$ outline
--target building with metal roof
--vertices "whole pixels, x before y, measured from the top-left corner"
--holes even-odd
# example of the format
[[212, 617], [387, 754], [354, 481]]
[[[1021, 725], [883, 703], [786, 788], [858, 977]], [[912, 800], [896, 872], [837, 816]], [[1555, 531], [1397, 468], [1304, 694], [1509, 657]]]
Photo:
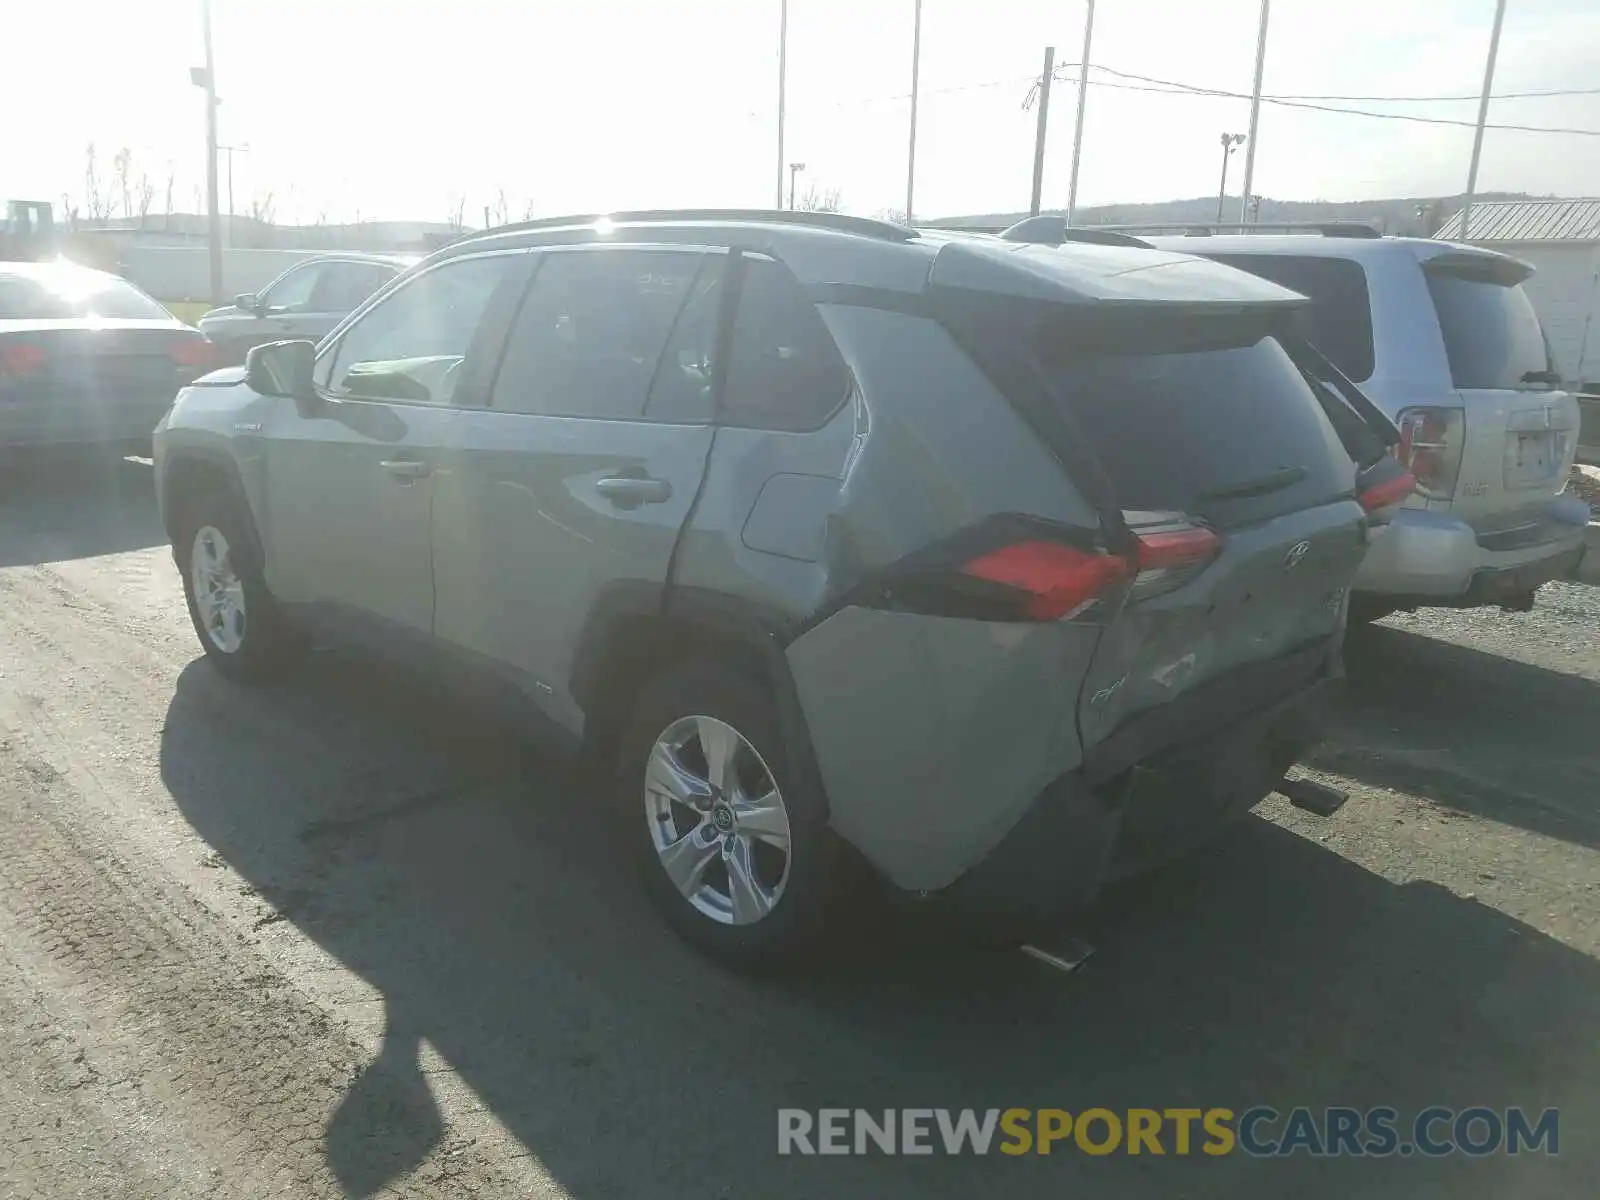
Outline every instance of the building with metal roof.
[[1536, 274], [1523, 285], [1539, 314], [1559, 370], [1567, 381], [1587, 390], [1600, 390], [1600, 198], [1496, 201], [1474, 203], [1470, 213], [1470, 228], [1464, 237], [1460, 211], [1450, 216], [1434, 236], [1439, 239], [1480, 245], [1507, 253], [1534, 266]]

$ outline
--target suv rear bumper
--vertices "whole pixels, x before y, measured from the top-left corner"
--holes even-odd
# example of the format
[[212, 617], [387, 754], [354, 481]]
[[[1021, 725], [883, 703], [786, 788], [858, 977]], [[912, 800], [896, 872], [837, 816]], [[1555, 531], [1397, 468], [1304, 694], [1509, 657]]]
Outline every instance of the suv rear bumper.
[[1268, 794], [1290, 766], [1316, 745], [1343, 679], [1323, 668], [1288, 694], [1281, 694], [1230, 720], [1225, 735], [1203, 721], [1190, 737], [1095, 787], [1082, 769], [1065, 774], [1045, 789], [1001, 842], [983, 859], [931, 900], [954, 913], [988, 919], [1047, 921], [1090, 904], [1105, 884], [1178, 856], [1204, 840], [1230, 818], [1244, 814]]
[[1589, 508], [1579, 499], [1565, 496], [1553, 499], [1542, 520], [1514, 534], [1481, 535], [1460, 517], [1417, 509], [1402, 509], [1371, 545], [1354, 584], [1356, 592], [1423, 604], [1466, 606], [1497, 603], [1500, 596], [1528, 590], [1569, 573], [1581, 556]]

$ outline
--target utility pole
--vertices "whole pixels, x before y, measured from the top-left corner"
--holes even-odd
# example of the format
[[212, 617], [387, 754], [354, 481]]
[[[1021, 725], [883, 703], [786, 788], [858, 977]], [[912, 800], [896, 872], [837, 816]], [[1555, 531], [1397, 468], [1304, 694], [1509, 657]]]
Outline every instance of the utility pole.
[[1466, 192], [1463, 198], [1460, 240], [1468, 240], [1470, 229], [1470, 219], [1480, 161], [1482, 144], [1490, 101], [1493, 79], [1506, 4], [1506, 0], [1498, 0], [1492, 30], [1483, 86], [1472, 148]]
[[1054, 46], [1046, 46], [1044, 54], [1044, 61], [1038, 97], [1039, 109], [1037, 125], [1030, 206], [1030, 216], [1037, 216], [1040, 212], [1049, 100], [1054, 64]]
[[907, 191], [906, 195], [905, 220], [908, 226], [913, 223], [913, 205], [918, 104], [922, 0], [914, 0], [914, 27], [908, 157]]
[[1254, 161], [1258, 140], [1258, 123], [1262, 91], [1270, 6], [1270, 0], [1261, 0], [1260, 21], [1255, 72], [1248, 132], [1245, 147], [1246, 153], [1240, 218], [1241, 224], [1249, 221], [1248, 200], [1252, 194]]
[[206, 91], [206, 160], [208, 228], [209, 284], [213, 305], [223, 304], [223, 270], [218, 188], [217, 94], [216, 89], [211, 24], [210, 0], [201, 0], [202, 29], [204, 50], [204, 68], [190, 69], [191, 81]]
[[[1222, 156], [1221, 177], [1219, 188], [1217, 210], [1217, 223], [1221, 223], [1223, 219], [1226, 194], [1226, 184], [1230, 157], [1235, 147], [1246, 142], [1247, 134], [1232, 134], [1224, 132], [1221, 136]], [[1244, 202], [1248, 211], [1249, 196], [1247, 191]]]
[[786, 54], [787, 46], [787, 22], [788, 0], [780, 0], [780, 22], [777, 127], [777, 174], [775, 208], [783, 209], [783, 190], [785, 163]]
[[238, 152], [248, 152], [250, 146], [246, 143], [240, 146], [220, 145], [216, 148], [227, 155], [226, 181], [227, 191], [227, 241], [230, 246], [234, 244], [234, 221], [235, 213], [233, 175], [233, 155]]
[[1081, 154], [1092, 38], [1095, 0], [1087, 0], [1083, 49], [1080, 59], [1078, 97], [1066, 214], [1066, 223], [1070, 228], [1074, 219]]
[[788, 163], [789, 177], [789, 187], [788, 208], [792, 211], [795, 207], [795, 183], [797, 174], [805, 170], [805, 163], [801, 162]]

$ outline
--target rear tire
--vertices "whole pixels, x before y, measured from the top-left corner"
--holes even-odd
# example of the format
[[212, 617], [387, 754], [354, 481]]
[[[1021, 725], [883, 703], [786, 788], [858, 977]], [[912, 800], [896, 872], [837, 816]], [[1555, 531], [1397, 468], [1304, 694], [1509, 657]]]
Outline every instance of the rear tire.
[[746, 674], [722, 666], [689, 665], [667, 671], [645, 684], [618, 746], [618, 808], [644, 891], [672, 929], [699, 950], [740, 968], [769, 967], [793, 963], [818, 940], [842, 877], [841, 847], [828, 827], [824, 799], [806, 788], [790, 768], [776, 708], [766, 688]]
[[190, 617], [205, 653], [221, 672], [238, 680], [259, 680], [276, 676], [296, 665], [306, 646], [305, 638], [284, 616], [267, 587], [247, 525], [233, 499], [222, 491], [200, 493], [181, 502], [174, 542], [174, 556], [181, 574]]

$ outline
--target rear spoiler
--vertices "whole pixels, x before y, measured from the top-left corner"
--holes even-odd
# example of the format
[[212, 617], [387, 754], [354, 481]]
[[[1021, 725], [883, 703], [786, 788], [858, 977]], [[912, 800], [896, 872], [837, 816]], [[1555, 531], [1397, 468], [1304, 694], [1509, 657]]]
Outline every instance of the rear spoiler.
[[1508, 255], [1463, 247], [1451, 249], [1421, 260], [1420, 264], [1425, 274], [1438, 275], [1493, 284], [1505, 287], [1515, 287], [1533, 276], [1537, 270], [1533, 265]]

